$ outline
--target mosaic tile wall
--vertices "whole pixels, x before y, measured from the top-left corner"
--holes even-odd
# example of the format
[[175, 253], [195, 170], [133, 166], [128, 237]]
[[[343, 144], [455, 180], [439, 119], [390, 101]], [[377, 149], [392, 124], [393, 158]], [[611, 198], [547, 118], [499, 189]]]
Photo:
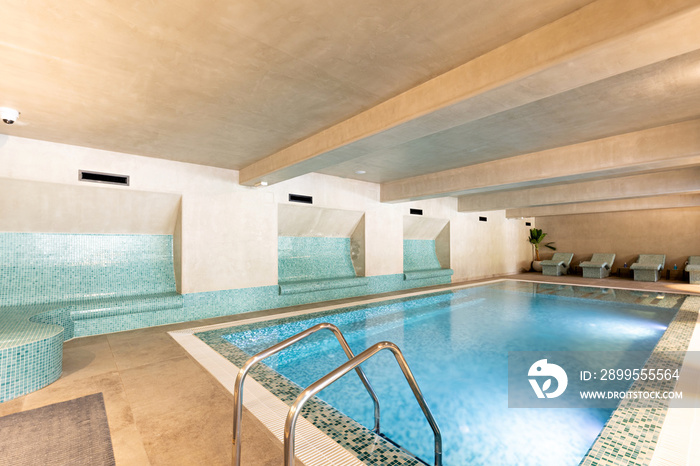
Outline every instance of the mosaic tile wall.
[[440, 269], [441, 266], [437, 258], [435, 247], [435, 240], [403, 240], [403, 255], [404, 271], [411, 271], [435, 269]]
[[116, 298], [128, 296], [175, 292], [175, 284], [172, 254], [172, 235], [101, 235], [22, 233], [0, 233], [0, 306], [12, 306], [75, 301], [88, 298]]
[[26, 233], [0, 233], [0, 402], [34, 391], [56, 380], [62, 372], [62, 341], [78, 336], [97, 334], [185, 320], [182, 296], [176, 294], [172, 253], [172, 237], [165, 235], [93, 235]]
[[350, 238], [320, 237], [278, 237], [278, 268], [279, 282], [355, 277], [356, 273], [351, 260], [351, 243]]
[[287, 295], [280, 295], [278, 287], [273, 286], [227, 290], [189, 294], [183, 295], [185, 308], [187, 315], [187, 320], [191, 320], [237, 314], [253, 311], [285, 307], [332, 300], [415, 288], [450, 283], [450, 276], [433, 277], [405, 282], [402, 274], [387, 275], [367, 277], [367, 286], [352, 288], [342, 288]]

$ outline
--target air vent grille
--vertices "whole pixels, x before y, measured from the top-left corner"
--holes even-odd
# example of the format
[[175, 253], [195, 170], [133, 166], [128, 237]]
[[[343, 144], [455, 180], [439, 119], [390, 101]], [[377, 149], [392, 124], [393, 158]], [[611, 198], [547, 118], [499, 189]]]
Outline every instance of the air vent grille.
[[313, 200], [312, 196], [303, 195], [297, 194], [292, 194], [290, 193], [288, 198], [289, 202], [294, 202], [308, 204], [313, 204]]
[[112, 174], [79, 170], [79, 181], [84, 181], [101, 183], [121, 185], [124, 186], [129, 186], [129, 175], [124, 175]]

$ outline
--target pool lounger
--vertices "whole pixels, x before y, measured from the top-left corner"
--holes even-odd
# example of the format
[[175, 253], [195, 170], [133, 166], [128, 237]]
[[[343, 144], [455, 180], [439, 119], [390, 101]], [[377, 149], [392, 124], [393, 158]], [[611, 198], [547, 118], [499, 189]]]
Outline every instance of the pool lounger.
[[592, 255], [591, 259], [588, 261], [584, 261], [579, 264], [583, 271], [583, 278], [604, 278], [609, 276], [616, 254], [611, 254], [597, 253]]
[[665, 263], [665, 255], [656, 255], [640, 254], [637, 262], [633, 263], [630, 267], [634, 274], [634, 280], [639, 281], [654, 282], [658, 281], [659, 273], [663, 268]]
[[573, 258], [573, 253], [555, 253], [551, 259], [541, 261], [543, 275], [554, 276], [559, 276], [567, 273], [571, 262]]
[[687, 263], [685, 267], [685, 271], [689, 273], [689, 284], [700, 284], [700, 256], [690, 256]]

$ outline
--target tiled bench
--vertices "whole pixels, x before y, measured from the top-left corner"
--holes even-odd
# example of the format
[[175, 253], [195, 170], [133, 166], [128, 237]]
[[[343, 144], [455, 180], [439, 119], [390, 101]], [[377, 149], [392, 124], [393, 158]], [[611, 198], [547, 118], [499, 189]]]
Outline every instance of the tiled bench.
[[184, 297], [177, 295], [173, 261], [173, 243], [171, 235], [75, 234], [53, 233], [18, 233], [0, 232], [0, 402], [36, 390], [56, 380], [61, 374], [62, 342], [71, 338], [107, 333], [187, 320], [183, 308]]
[[342, 277], [340, 278], [334, 278], [283, 282], [279, 282], [279, 289], [280, 295], [285, 295], [321, 291], [335, 289], [361, 287], [366, 287], [369, 282], [368, 277]]
[[427, 279], [443, 277], [448, 277], [454, 274], [453, 269], [428, 269], [408, 271], [404, 271], [404, 280], [410, 280]]
[[58, 379], [62, 371], [62, 357], [63, 341], [73, 337], [73, 327], [68, 315], [70, 308], [57, 308], [45, 305], [6, 307], [0, 310], [0, 403], [42, 388]]
[[85, 336], [133, 329], [185, 320], [182, 295], [173, 292], [155, 294], [91, 300], [73, 303], [69, 318], [75, 323], [75, 336]]
[[0, 403], [37, 390], [57, 380], [62, 372], [62, 358], [63, 342], [74, 337], [132, 329], [184, 320], [183, 297], [176, 293], [160, 294], [91, 300], [53, 304], [41, 304], [22, 306], [3, 307], [0, 312]]

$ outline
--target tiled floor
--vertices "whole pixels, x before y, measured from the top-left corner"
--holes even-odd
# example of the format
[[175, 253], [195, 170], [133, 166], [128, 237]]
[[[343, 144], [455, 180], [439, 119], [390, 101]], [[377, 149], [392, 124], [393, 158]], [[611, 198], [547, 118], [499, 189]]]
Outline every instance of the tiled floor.
[[[35, 408], [103, 391], [117, 465], [222, 465], [231, 464], [232, 397], [168, 335], [167, 331], [242, 319], [238, 316], [212, 319], [71, 340], [65, 343], [63, 374], [58, 381], [34, 393], [0, 404], [0, 416]], [[250, 466], [282, 464], [282, 447], [255, 418], [245, 412], [243, 430], [243, 465]], [[507, 277], [516, 279], [537, 280], [575, 284], [700, 294], [700, 287], [666, 280], [655, 283], [635, 282], [629, 279], [614, 278], [599, 280], [571, 276], [563, 277], [544, 277], [540, 274], [526, 273]], [[244, 316], [271, 314], [278, 311], [265, 311]]]

